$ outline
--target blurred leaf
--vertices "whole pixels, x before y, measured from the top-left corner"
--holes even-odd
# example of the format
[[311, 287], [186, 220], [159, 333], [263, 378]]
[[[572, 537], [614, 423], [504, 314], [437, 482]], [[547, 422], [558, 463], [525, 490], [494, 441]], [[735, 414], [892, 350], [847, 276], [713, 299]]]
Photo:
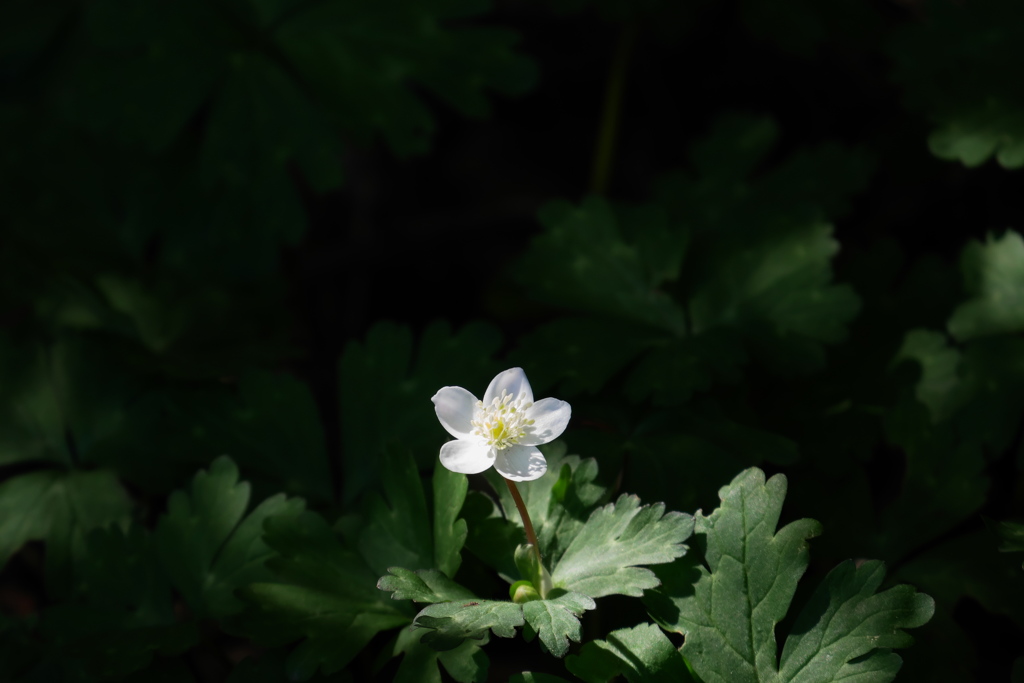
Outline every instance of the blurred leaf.
[[569, 683], [565, 679], [552, 675], [543, 673], [524, 672], [515, 674], [510, 677], [508, 683]]
[[223, 618], [241, 611], [243, 605], [235, 596], [235, 591], [251, 583], [271, 578], [263, 563], [275, 554], [261, 539], [264, 522], [271, 517], [296, 517], [304, 507], [302, 500], [289, 500], [282, 494], [267, 499], [245, 516], [249, 501], [249, 484], [238, 480], [238, 469], [228, 457], [221, 457], [213, 462], [208, 471], [201, 471], [195, 477], [190, 492], [176, 491], [169, 499], [167, 512], [157, 524], [157, 537], [162, 561], [172, 581], [195, 613], [201, 617]]
[[891, 47], [891, 52], [896, 61], [895, 79], [904, 87], [907, 105], [927, 114], [934, 127], [928, 141], [931, 152], [942, 159], [959, 160], [968, 167], [978, 166], [994, 155], [1003, 167], [1010, 169], [1024, 166], [1024, 97], [1016, 84], [1002, 77], [1002, 65], [1019, 62], [1022, 57], [1024, 13], [1020, 4], [995, 0], [980, 0], [964, 6], [950, 0], [933, 0], [926, 5], [926, 21], [909, 23], [897, 36]]
[[819, 223], [790, 231], [769, 242], [738, 249], [720, 261], [714, 275], [700, 285], [691, 300], [691, 315], [695, 334], [722, 324], [739, 324], [754, 327], [761, 324], [780, 337], [791, 335], [821, 342], [837, 342], [845, 336], [845, 325], [859, 309], [858, 299], [849, 287], [830, 285], [831, 275], [830, 260], [838, 250], [838, 244], [831, 236], [831, 226]]
[[444, 322], [434, 322], [424, 330], [414, 356], [412, 334], [408, 328], [391, 323], [379, 323], [370, 330], [364, 342], [349, 342], [339, 363], [339, 396], [345, 471], [344, 492], [346, 500], [352, 500], [366, 487], [380, 478], [379, 454], [386, 451], [413, 454], [419, 467], [433, 467], [445, 436], [429, 400], [442, 386], [453, 385], [482, 390], [500, 369], [492, 358], [500, 343], [500, 336], [495, 328], [481, 323], [472, 323], [455, 332]]
[[[831, 262], [839, 247], [825, 218], [848, 211], [849, 197], [867, 185], [871, 163], [864, 153], [829, 144], [800, 151], [767, 170], [761, 170], [779, 134], [773, 121], [764, 118], [725, 116], [690, 152], [697, 173], [669, 175], [660, 185], [655, 203], [633, 208], [611, 207], [598, 197], [584, 200], [577, 208], [565, 202], [548, 204], [539, 214], [545, 229], [512, 270], [534, 299], [575, 316], [548, 324], [523, 340], [513, 357], [520, 363], [540, 366], [542, 382], [561, 383], [568, 392], [592, 392], [625, 371], [625, 391], [636, 402], [651, 397], [658, 405], [677, 405], [721, 382], [736, 382], [750, 356], [778, 375], [806, 373], [824, 366], [826, 345], [842, 341], [861, 302], [850, 286], [833, 283]], [[613, 350], [598, 357], [589, 352], [595, 338], [606, 339]]]
[[[262, 184], [255, 181], [294, 158], [317, 190], [322, 191], [338, 187], [341, 183], [340, 165], [337, 159], [338, 144], [324, 114], [316, 110], [284, 68], [265, 55], [257, 53], [234, 52], [225, 61], [227, 79], [214, 101], [208, 122], [201, 163], [201, 177], [209, 187], [222, 181], [229, 187], [258, 189]], [[282, 235], [285, 243], [294, 244], [301, 235], [297, 225], [281, 224], [281, 228], [292, 228]]]
[[[928, 407], [932, 421], [938, 428], [953, 432], [964, 447], [986, 446], [994, 454], [1001, 455], [1013, 442], [1024, 408], [1024, 341], [1008, 335], [983, 338], [968, 343], [962, 352], [946, 346], [946, 337], [940, 333], [914, 329], [907, 336], [896, 360], [909, 359], [920, 364], [922, 372], [915, 391], [916, 399]], [[899, 410], [890, 415], [900, 415]]]
[[1018, 522], [1004, 521], [1000, 521], [993, 524], [995, 533], [1001, 542], [998, 549], [1001, 552], [1024, 552], [1024, 524]]
[[284, 54], [344, 127], [357, 133], [381, 132], [394, 152], [403, 155], [427, 151], [434, 125], [427, 109], [413, 93], [412, 87], [423, 87], [442, 101], [470, 116], [486, 115], [488, 106], [482, 91], [487, 87], [508, 95], [521, 93], [530, 87], [535, 79], [533, 63], [511, 50], [517, 38], [513, 32], [482, 26], [451, 27], [450, 22], [479, 14], [487, 5], [476, 0], [433, 0], [426, 2], [403, 0], [347, 2], [327, 0], [302, 8], [274, 31], [274, 37]]
[[[382, 575], [392, 567], [414, 567], [418, 569], [432, 568], [435, 563], [431, 529], [432, 525], [419, 472], [411, 456], [396, 457], [386, 454], [382, 459], [382, 483], [386, 499], [375, 492], [369, 494], [364, 510], [364, 522], [359, 534], [358, 549], [376, 575]], [[450, 501], [437, 501], [434, 514], [439, 518]], [[449, 503], [458, 510], [463, 502], [456, 498]], [[453, 525], [456, 519], [447, 515]]]
[[[984, 656], [984, 646], [970, 637], [970, 626], [954, 615], [965, 601], [974, 601], [990, 614], [1008, 618], [1018, 629], [1024, 627], [1024, 615], [1017, 606], [1024, 603], [1024, 585], [1019, 557], [994, 552], [995, 540], [990, 532], [983, 528], [946, 539], [925, 549], [900, 566], [893, 579], [914, 584], [934, 597], [936, 602], [936, 618], [921, 630], [919, 643], [914, 656], [907, 659], [903, 677], [909, 680], [947, 680], [951, 677], [967, 682], [987, 680], [979, 676], [978, 656]], [[952, 647], [963, 649], [963, 653], [954, 658], [947, 657]]]
[[145, 626], [135, 625], [124, 627], [121, 615], [77, 605], [63, 604], [50, 609], [43, 616], [40, 627], [41, 636], [56, 641], [62, 655], [74, 660], [81, 660], [90, 674], [100, 680], [119, 679], [146, 668], [157, 654], [167, 656], [182, 653], [199, 643], [198, 627], [193, 623], [169, 623]]
[[342, 546], [326, 522], [314, 513], [306, 512], [298, 516], [277, 515], [265, 519], [263, 540], [277, 555], [267, 562], [277, 581], [256, 582], [240, 589], [236, 594], [248, 604], [248, 609], [231, 623], [231, 628], [261, 643], [280, 645], [305, 638], [289, 655], [286, 668], [293, 680], [307, 680], [319, 668], [325, 675], [339, 671], [366, 646], [378, 632], [410, 624], [412, 614], [401, 603], [389, 599], [376, 588], [377, 577], [358, 555]]
[[98, 608], [122, 612], [125, 616], [124, 626], [153, 626], [170, 624], [176, 621], [172, 601], [171, 586], [159, 556], [156, 537], [137, 523], [131, 523], [126, 532], [117, 526], [94, 529], [86, 540], [86, 559], [76, 569], [79, 576], [80, 589], [87, 603]]
[[740, 338], [731, 331], [720, 328], [709, 330], [702, 334], [679, 339], [663, 340], [655, 346], [636, 364], [626, 380], [624, 391], [633, 402], [640, 402], [649, 395], [656, 406], [676, 406], [700, 392], [706, 392], [716, 384], [735, 384], [742, 377], [740, 368], [749, 360]]
[[676, 230], [672, 231], [664, 213], [656, 211], [634, 212], [627, 219], [642, 221], [630, 231], [647, 237], [664, 246], [661, 251], [648, 251], [624, 238], [619, 219], [604, 200], [591, 196], [577, 208], [566, 202], [552, 203], [542, 209], [539, 217], [547, 232], [533, 240], [529, 251], [520, 259], [515, 268], [519, 280], [534, 291], [537, 299], [577, 311], [600, 313], [661, 329], [679, 335], [685, 331], [684, 314], [667, 294], [659, 289], [664, 283], [675, 279], [686, 247], [686, 235]]
[[[597, 392], [608, 384], [612, 377], [625, 368], [651, 346], [664, 344], [656, 331], [626, 323], [611, 325], [604, 319], [588, 317], [561, 317], [543, 325], [519, 338], [517, 348], [508, 356], [511, 364], [530, 368], [531, 384], [535, 391], [552, 389], [556, 383], [560, 391], [569, 396]], [[603, 339], [601, 346], [587, 342], [596, 338]]]
[[31, 63], [56, 35], [62, 22], [71, 6], [71, 2], [59, 2], [39, 3], [28, 0], [16, 0], [4, 4], [0, 9], [0, 69], [7, 73], [14, 74]]
[[64, 563], [73, 556], [80, 556], [84, 550], [86, 534], [91, 530], [114, 522], [125, 522], [130, 509], [130, 500], [114, 475], [107, 471], [71, 471], [43, 470], [17, 476], [0, 483], [0, 567], [29, 540], [43, 540], [47, 545], [47, 562], [51, 567], [56, 563]]
[[1017, 232], [1008, 231], [1000, 238], [989, 237], [985, 244], [971, 242], [964, 251], [961, 263], [968, 292], [974, 295], [973, 299], [960, 305], [954, 312], [948, 323], [949, 332], [960, 342], [988, 335], [1024, 331], [1024, 240]]
[[913, 641], [900, 630], [925, 624], [934, 612], [934, 600], [903, 585], [875, 594], [885, 575], [881, 562], [869, 561], [858, 567], [848, 560], [832, 571], [797, 618], [779, 660], [774, 628], [785, 616], [808, 561], [807, 540], [821, 532], [814, 520], [797, 520], [775, 533], [786, 488], [786, 478], [779, 474], [766, 482], [762, 471], [753, 468], [745, 471], [720, 490], [722, 505], [709, 516], [697, 513], [695, 538], [704, 545], [704, 565], [683, 560], [658, 571], [665, 584], [648, 596], [649, 611], [666, 628], [686, 635], [681, 652], [703, 681], [729, 683], [766, 680], [821, 682], [874, 674], [868, 680], [889, 681], [899, 667], [900, 659], [883, 648], [906, 647]]
[[664, 501], [670, 509], [687, 510], [713, 506], [717, 501], [713, 489], [709, 491], [708, 481], [727, 479], [738, 470], [766, 462], [781, 465], [791, 465], [798, 460], [797, 444], [786, 438], [727, 417], [718, 406], [691, 401], [683, 406], [649, 414], [622, 445], [626, 453], [624, 462], [623, 487], [644, 499]]
[[744, 24], [761, 39], [775, 43], [787, 51], [806, 58], [813, 58], [822, 45], [833, 46], [837, 43], [853, 44], [874, 40], [882, 27], [880, 14], [869, 5], [853, 0], [840, 0], [829, 3], [818, 3], [808, 0], [801, 0], [784, 4], [774, 3], [769, 0], [744, 0], [741, 5]]
[[960, 352], [954, 348], [949, 348], [946, 336], [942, 333], [925, 330], [911, 330], [906, 336], [902, 346], [896, 357], [897, 362], [904, 359], [915, 360], [921, 367], [921, 378], [915, 389], [915, 397], [928, 408], [933, 420], [939, 422], [951, 417], [962, 405], [965, 399], [965, 392], [958, 372], [962, 361]]
[[157, 654], [166, 657], [178, 654], [194, 646], [200, 637], [195, 622], [180, 623], [172, 604], [171, 587], [160, 564], [154, 537], [134, 522], [124, 531], [117, 525], [95, 529], [89, 533], [74, 567], [74, 601], [59, 602], [43, 609], [32, 634], [38, 656], [65, 662], [65, 670], [77, 669], [90, 680], [183, 680], [172, 675], [175, 669], [153, 662]]
[[5, 370], [4, 397], [13, 408], [0, 422], [0, 464], [37, 460], [49, 460], [68, 465], [79, 460], [93, 462], [94, 448], [123, 428], [126, 398], [137, 388], [137, 381], [116, 364], [113, 351], [100, 342], [79, 336], [66, 336], [52, 343], [38, 342], [34, 345], [0, 341], [0, 362]]
[[681, 683], [693, 680], [680, 653], [658, 626], [651, 624], [640, 624], [634, 627], [616, 630], [609, 634], [606, 640], [595, 640], [586, 642], [578, 655], [570, 655], [566, 661], [567, 668], [588, 683], [604, 683], [618, 676], [624, 676], [629, 683]]

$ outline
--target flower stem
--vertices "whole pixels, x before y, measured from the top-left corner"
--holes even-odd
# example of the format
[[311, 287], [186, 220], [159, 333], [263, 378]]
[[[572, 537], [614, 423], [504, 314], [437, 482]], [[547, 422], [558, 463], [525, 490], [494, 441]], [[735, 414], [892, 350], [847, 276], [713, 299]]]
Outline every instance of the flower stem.
[[530, 518], [525, 504], [515, 484], [512, 480], [504, 479], [514, 500], [523, 522], [528, 541], [532, 546], [538, 562], [538, 565], [542, 567], [541, 557], [537, 537]]
[[619, 119], [626, 77], [627, 67], [638, 30], [635, 23], [624, 26], [620, 34], [613, 59], [607, 83], [603, 113], [593, 163], [590, 190], [592, 194], [601, 195], [605, 194], [610, 178]]

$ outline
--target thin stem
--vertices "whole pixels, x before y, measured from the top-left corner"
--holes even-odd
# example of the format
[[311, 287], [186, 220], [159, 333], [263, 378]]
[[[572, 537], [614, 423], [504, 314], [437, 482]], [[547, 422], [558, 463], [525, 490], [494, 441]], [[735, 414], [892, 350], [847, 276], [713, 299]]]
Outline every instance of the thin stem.
[[539, 544], [533, 526], [525, 504], [515, 484], [512, 480], [504, 479], [514, 500], [523, 522], [528, 541], [532, 546], [538, 562], [538, 566], [542, 566]]
[[620, 34], [608, 79], [602, 119], [597, 141], [591, 177], [590, 191], [597, 195], [605, 194], [610, 178], [628, 63], [637, 32], [636, 23], [624, 26]]

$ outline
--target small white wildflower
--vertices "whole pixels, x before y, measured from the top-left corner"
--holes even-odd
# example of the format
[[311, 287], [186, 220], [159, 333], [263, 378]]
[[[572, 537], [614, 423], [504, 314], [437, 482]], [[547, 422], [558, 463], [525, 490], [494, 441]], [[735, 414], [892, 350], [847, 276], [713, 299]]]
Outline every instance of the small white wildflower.
[[546, 459], [536, 446], [552, 441], [562, 434], [571, 416], [570, 404], [557, 399], [547, 398], [534, 402], [532, 390], [522, 368], [512, 368], [497, 375], [491, 382], [481, 400], [464, 388], [449, 386], [441, 388], [432, 398], [437, 416], [443, 427], [458, 440], [445, 443], [440, 450], [440, 460], [447, 469], [458, 473], [473, 474], [482, 472], [492, 466], [505, 478], [514, 481], [532, 481], [543, 475], [547, 468]]

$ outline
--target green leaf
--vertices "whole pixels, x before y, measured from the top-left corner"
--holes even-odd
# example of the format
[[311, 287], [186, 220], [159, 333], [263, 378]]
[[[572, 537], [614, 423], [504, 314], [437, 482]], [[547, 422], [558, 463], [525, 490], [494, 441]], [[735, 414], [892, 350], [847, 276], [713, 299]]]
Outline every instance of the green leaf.
[[585, 643], [578, 655], [571, 655], [566, 660], [566, 666], [574, 674], [588, 683], [603, 683], [621, 675], [630, 683], [673, 683], [693, 680], [680, 653], [658, 626], [651, 624], [641, 624], [634, 627], [616, 630], [609, 634], [606, 640], [595, 640]]
[[[599, 500], [606, 495], [605, 488], [594, 483], [598, 473], [596, 461], [566, 454], [565, 443], [557, 442], [542, 446], [549, 467], [542, 477], [519, 488], [538, 537], [542, 556], [549, 565], [555, 564], [582, 528]], [[470, 550], [510, 577], [515, 575], [511, 561], [514, 549], [525, 540], [522, 522], [513, 499], [502, 477], [490, 469], [485, 475], [497, 494], [501, 508], [478, 497], [469, 500], [465, 514], [470, 518], [470, 534], [467, 540]]]
[[371, 328], [363, 342], [350, 342], [339, 361], [339, 411], [341, 419], [345, 469], [344, 494], [346, 500], [353, 501], [366, 487], [380, 480], [382, 473], [379, 456], [382, 452], [413, 453], [420, 468], [434, 467], [445, 434], [431, 408], [430, 399], [442, 386], [485, 387], [499, 369], [492, 358], [500, 345], [500, 336], [495, 327], [479, 323], [471, 323], [454, 332], [447, 323], [434, 322], [425, 329], [416, 346], [410, 329], [391, 323], [379, 323]]
[[488, 106], [482, 92], [486, 87], [509, 95], [522, 92], [533, 85], [534, 65], [511, 49], [517, 37], [512, 32], [476, 25], [452, 28], [449, 21], [477, 14], [487, 6], [474, 1], [466, 2], [397, 0], [384, 9], [367, 0], [356, 2], [327, 1], [303, 7], [274, 31], [274, 38], [289, 61], [343, 126], [357, 133], [380, 131], [394, 152], [402, 156], [427, 150], [434, 125], [428, 112], [412, 88], [424, 88], [467, 115], [486, 115]]
[[111, 349], [101, 342], [77, 335], [58, 337], [54, 343], [29, 345], [15, 343], [6, 339], [0, 341], [0, 366], [6, 379], [1, 395], [12, 408], [0, 421], [0, 464], [37, 460], [53, 461], [69, 466], [79, 461], [94, 463], [95, 448], [124, 428], [125, 403], [138, 388], [138, 382], [124, 371]]
[[411, 456], [398, 457], [386, 453], [381, 459], [383, 467], [383, 487], [386, 499], [375, 493], [369, 494], [364, 513], [365, 524], [359, 535], [358, 547], [362, 556], [377, 575], [382, 575], [392, 566], [423, 568], [432, 567], [434, 562], [430, 517], [419, 471]]
[[949, 332], [960, 342], [988, 335], [1019, 332], [1024, 329], [1024, 240], [1018, 232], [1008, 231], [999, 239], [990, 235], [985, 243], [971, 242], [963, 253], [961, 263], [967, 290], [974, 296], [971, 300], [960, 305], [954, 312], [948, 323]]
[[909, 647], [914, 640], [901, 629], [918, 627], [926, 623], [934, 613], [934, 600], [907, 585], [900, 585], [876, 594], [885, 576], [884, 564], [879, 561], [854, 562], [848, 559], [832, 570], [812, 596], [793, 624], [792, 633], [787, 639], [780, 659], [779, 680], [801, 682], [842, 680], [871, 673], [875, 674], [872, 680], [892, 680], [902, 661], [888, 649]]
[[80, 660], [90, 674], [101, 680], [118, 679], [148, 667], [156, 655], [169, 656], [179, 654], [195, 646], [199, 639], [199, 629], [195, 623], [168, 623], [148, 626], [125, 624], [122, 615], [73, 604], [64, 603], [49, 610], [44, 614], [40, 624], [40, 635], [59, 644], [61, 653], [73, 660]]
[[324, 519], [310, 511], [297, 516], [279, 515], [268, 517], [264, 523], [263, 541], [277, 554], [265, 563], [275, 575], [276, 581], [255, 582], [236, 592], [248, 605], [247, 610], [232, 621], [231, 628], [260, 642], [277, 645], [305, 638], [289, 655], [287, 669], [294, 680], [306, 680], [319, 668], [325, 675], [343, 669], [379, 632], [409, 624], [412, 615], [401, 603], [388, 599], [376, 586], [377, 576], [356, 553], [344, 547]]
[[130, 508], [130, 500], [114, 475], [107, 471], [97, 470], [89, 472], [46, 470], [17, 476], [0, 484], [0, 568], [25, 543], [31, 540], [46, 541], [48, 570], [55, 571], [65, 566], [69, 559], [83, 554], [87, 534], [90, 530], [116, 522], [126, 521]]
[[1024, 524], [1018, 522], [1006, 521], [1000, 521], [990, 525], [1001, 542], [998, 548], [999, 552], [1024, 552]]
[[[649, 414], [629, 436], [627, 443], [630, 448], [630, 464], [623, 481], [624, 489], [635, 493], [645, 500], [663, 501], [670, 509], [685, 510], [713, 507], [717, 499], [705, 482], [713, 479], [724, 480], [746, 467], [759, 465], [765, 461], [780, 465], [792, 465], [797, 459], [797, 445], [788, 439], [723, 416], [719, 407], [690, 402], [684, 409], [674, 408]], [[701, 472], [700, 478], [692, 476], [693, 472]]]
[[603, 199], [590, 197], [577, 208], [566, 202], [549, 204], [541, 210], [539, 218], [547, 231], [532, 242], [530, 249], [515, 267], [523, 284], [534, 290], [538, 299], [576, 311], [591, 312], [640, 323], [678, 335], [685, 331], [683, 312], [660, 287], [677, 276], [686, 243], [685, 234], [671, 230], [664, 212], [650, 211], [628, 217], [642, 222], [632, 230], [641, 235], [653, 235], [656, 241], [665, 245], [654, 262], [642, 244], [624, 239], [622, 222]]
[[483, 683], [487, 678], [489, 662], [480, 646], [487, 642], [486, 638], [481, 642], [467, 640], [456, 648], [440, 652], [422, 643], [422, 637], [429, 632], [419, 629], [405, 629], [399, 635], [394, 646], [394, 655], [404, 654], [394, 679], [395, 683], [443, 683], [439, 665], [445, 669], [451, 677], [460, 683]]
[[79, 581], [78, 588], [88, 604], [103, 609], [123, 613], [125, 626], [146, 626], [167, 625], [176, 622], [172, 600], [171, 585], [161, 564], [155, 536], [136, 523], [131, 523], [126, 532], [117, 526], [94, 529], [86, 540], [86, 561], [76, 568], [76, 577]]
[[881, 14], [870, 6], [853, 0], [841, 0], [831, 3], [817, 3], [812, 0], [800, 0], [782, 5], [766, 0], [745, 0], [741, 4], [743, 22], [748, 29], [762, 40], [771, 41], [786, 51], [807, 59], [814, 59], [822, 45], [835, 43], [839, 45], [851, 46], [878, 39], [882, 27]]
[[249, 484], [239, 481], [238, 469], [228, 457], [221, 457], [213, 462], [208, 471], [201, 471], [195, 477], [189, 493], [177, 490], [169, 499], [167, 513], [158, 522], [156, 535], [163, 563], [172, 581], [195, 613], [203, 617], [223, 618], [241, 610], [243, 605], [234, 595], [236, 589], [270, 576], [263, 563], [275, 554], [261, 538], [265, 520], [277, 516], [293, 517], [302, 512], [305, 503], [296, 499], [289, 500], [282, 494], [265, 500], [246, 517], [245, 513], [249, 502]]
[[881, 562], [869, 561], [858, 567], [852, 562], [843, 563], [829, 574], [795, 621], [778, 662], [775, 627], [785, 617], [808, 560], [808, 540], [821, 532], [815, 520], [797, 520], [776, 532], [786, 488], [786, 477], [777, 474], [766, 482], [763, 472], [751, 467], [720, 490], [721, 506], [708, 516], [697, 514], [696, 537], [705, 543], [704, 564], [685, 561], [668, 566], [659, 573], [665, 583], [646, 600], [652, 615], [667, 629], [686, 635], [681, 651], [699, 678], [707, 683], [741, 683], [745, 681], [837, 681], [860, 675], [871, 681], [890, 681], [899, 663], [885, 648], [908, 646], [912, 640], [901, 630], [925, 624], [934, 612], [934, 601], [906, 586], [897, 586], [879, 594], [874, 594], [885, 575]]
[[961, 364], [961, 354], [957, 349], [949, 347], [945, 334], [924, 330], [912, 330], [906, 334], [902, 346], [896, 356], [896, 362], [906, 359], [915, 360], [921, 367], [921, 378], [915, 389], [916, 398], [929, 409], [933, 421], [938, 422], [950, 418], [962, 405], [966, 397], [958, 372]]
[[569, 592], [557, 597], [526, 602], [522, 606], [523, 615], [530, 628], [539, 635], [540, 642], [546, 651], [557, 657], [563, 657], [567, 653], [570, 640], [579, 643], [583, 637], [579, 618], [583, 612], [595, 608], [596, 604], [592, 598], [580, 593]]
[[391, 599], [433, 603], [447, 601], [467, 600], [475, 598], [473, 594], [437, 570], [422, 570], [412, 571], [398, 567], [390, 567], [388, 576], [381, 577], [377, 584], [378, 589], [392, 593]]
[[887, 411], [885, 418], [886, 439], [905, 453], [906, 467], [899, 496], [881, 514], [876, 539], [878, 551], [886, 557], [899, 558], [946, 532], [971, 516], [984, 502], [989, 483], [981, 440], [987, 434], [979, 431], [964, 438], [959, 436], [957, 427], [949, 420], [935, 424], [925, 408], [912, 398], [906, 397]]
[[434, 565], [449, 577], [453, 577], [461, 564], [462, 558], [461, 552], [468, 534], [467, 522], [463, 519], [457, 519], [465, 500], [468, 489], [468, 478], [464, 475], [452, 472], [443, 467], [438, 460], [435, 464], [432, 483], [433, 487], [434, 515], [433, 537], [434, 541]]
[[691, 315], [694, 333], [699, 333], [717, 326], [739, 324], [753, 331], [762, 326], [781, 336], [792, 335], [819, 342], [836, 342], [844, 339], [846, 325], [859, 309], [859, 299], [849, 286], [829, 284], [832, 278], [829, 263], [840, 247], [832, 235], [832, 226], [818, 222], [808, 223], [736, 249], [727, 255], [722, 254], [713, 275], [701, 283], [691, 299]]
[[570, 683], [561, 677], [544, 673], [522, 672], [511, 676], [508, 680], [508, 683]]
[[[559, 395], [571, 396], [596, 393], [608, 383], [611, 378], [624, 369], [647, 349], [660, 343], [660, 334], [643, 326], [626, 323], [611, 325], [605, 320], [595, 317], [560, 317], [519, 338], [517, 348], [508, 356], [511, 364], [530, 368], [530, 381], [535, 392], [558, 387]], [[599, 346], [587, 342], [598, 337], [604, 342]]]
[[439, 651], [451, 650], [461, 645], [464, 640], [471, 639], [479, 640], [485, 637], [489, 631], [500, 637], [511, 638], [516, 635], [516, 628], [523, 626], [524, 619], [522, 606], [511, 602], [497, 601], [460, 601], [454, 602], [443, 602], [430, 605], [419, 612], [414, 622], [415, 626], [431, 630], [423, 635], [422, 642]]
[[659, 582], [652, 571], [637, 565], [668, 563], [684, 555], [687, 549], [683, 543], [693, 532], [693, 517], [677, 512], [665, 513], [665, 505], [659, 504], [641, 507], [638, 497], [623, 494], [618, 500], [594, 511], [552, 570], [552, 585], [596, 598], [614, 594], [641, 596], [644, 590], [657, 586]]
[[1024, 101], [1019, 90], [1002, 76], [1003, 65], [1016, 62], [1021, 56], [1023, 13], [1019, 4], [988, 0], [980, 0], [967, 8], [946, 0], [938, 0], [928, 4], [928, 21], [909, 23], [890, 45], [896, 64], [894, 79], [903, 86], [908, 107], [926, 114], [934, 127], [928, 141], [931, 152], [940, 158], [960, 161], [967, 167], [979, 166], [994, 155], [1001, 166], [1010, 170], [1024, 165]]
[[[970, 625], [955, 617], [963, 605], [972, 603], [989, 614], [990, 618], [1003, 619], [1019, 628], [1024, 624], [1024, 616], [1017, 607], [1024, 601], [1024, 584], [1021, 580], [1021, 565], [1018, 557], [994, 552], [995, 540], [988, 529], [977, 529], [931, 545], [902, 564], [892, 579], [912, 583], [935, 598], [936, 608], [935, 618], [923, 629], [913, 657], [908, 657], [902, 673], [902, 680], [943, 680], [950, 677], [965, 681], [975, 679], [984, 654], [984, 647], [974, 643], [969, 632]], [[963, 649], [961, 654], [951, 659], [947, 654], [955, 648]]]

